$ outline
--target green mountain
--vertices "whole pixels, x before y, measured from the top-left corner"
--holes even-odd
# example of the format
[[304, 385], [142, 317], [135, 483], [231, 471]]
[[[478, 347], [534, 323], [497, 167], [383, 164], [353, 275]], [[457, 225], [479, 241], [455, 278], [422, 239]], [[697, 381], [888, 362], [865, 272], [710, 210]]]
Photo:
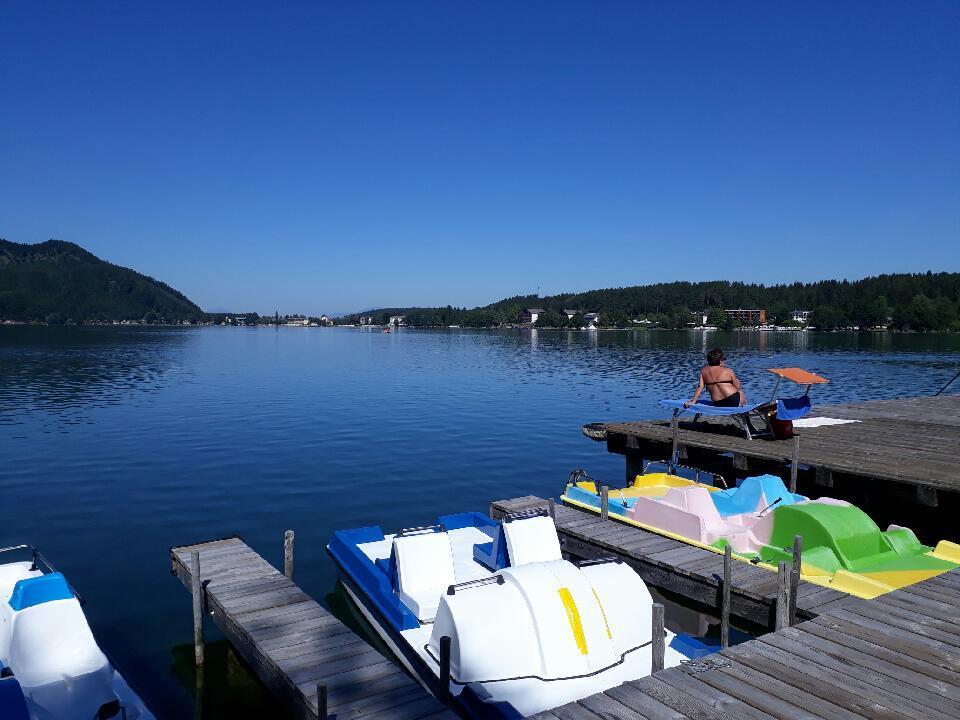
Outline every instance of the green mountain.
[[360, 317], [373, 317], [374, 324], [384, 324], [390, 315], [405, 315], [407, 324], [417, 326], [443, 326], [454, 324], [469, 327], [488, 327], [514, 323], [524, 308], [542, 308], [548, 326], [564, 325], [565, 317], [559, 311], [600, 312], [600, 325], [630, 328], [633, 320], [645, 318], [662, 327], [685, 327], [692, 319], [694, 314], [713, 309], [762, 308], [767, 311], [768, 322], [790, 323], [793, 310], [811, 310], [810, 323], [821, 329], [889, 327], [902, 330], [935, 331], [960, 331], [960, 273], [928, 272], [915, 274], [887, 274], [853, 281], [839, 280], [773, 285], [722, 281], [662, 283], [651, 285], [603, 289], [541, 297], [533, 295], [511, 297], [479, 308], [385, 308], [349, 315], [338, 320], [343, 323], [356, 323]]
[[39, 244], [21, 244], [0, 239], [0, 320], [66, 322], [103, 322], [128, 320], [154, 322], [174, 322], [203, 319], [204, 312], [181, 293], [163, 283], [129, 269], [106, 262], [73, 243], [53, 239]]

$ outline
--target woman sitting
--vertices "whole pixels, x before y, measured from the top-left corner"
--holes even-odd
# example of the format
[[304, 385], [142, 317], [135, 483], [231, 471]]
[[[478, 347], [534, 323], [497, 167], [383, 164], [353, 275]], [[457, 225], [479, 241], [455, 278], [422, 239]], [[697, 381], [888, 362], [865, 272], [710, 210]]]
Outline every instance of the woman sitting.
[[704, 388], [708, 390], [713, 406], [722, 407], [740, 407], [747, 403], [746, 394], [733, 370], [724, 366], [724, 354], [720, 348], [715, 348], [706, 353], [707, 365], [701, 369], [699, 376], [699, 382], [692, 400], [684, 404], [688, 406], [696, 404]]

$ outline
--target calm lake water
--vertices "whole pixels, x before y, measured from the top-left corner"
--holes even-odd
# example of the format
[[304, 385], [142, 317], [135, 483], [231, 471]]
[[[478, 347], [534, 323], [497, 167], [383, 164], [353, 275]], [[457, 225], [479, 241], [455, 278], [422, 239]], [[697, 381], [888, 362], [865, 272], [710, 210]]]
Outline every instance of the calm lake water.
[[[711, 332], [400, 331], [389, 335], [356, 329], [236, 328], [58, 328], [2, 327], [0, 343], [0, 546], [28, 542], [38, 545], [88, 600], [86, 610], [97, 638], [160, 718], [181, 718], [192, 713], [191, 626], [189, 596], [169, 574], [168, 547], [237, 533], [275, 564], [282, 567], [282, 534], [287, 527], [297, 530], [296, 580], [314, 597], [324, 599], [336, 588], [336, 573], [323, 548], [331, 532], [338, 528], [380, 523], [386, 529], [430, 523], [439, 514], [470, 509], [485, 511], [491, 500], [525, 494], [557, 495], [570, 469], [584, 466], [597, 478], [622, 479], [622, 459], [580, 435], [583, 422], [663, 416], [655, 401], [689, 394], [705, 350], [719, 343], [753, 399], [768, 395], [774, 382], [765, 368], [794, 364], [830, 377], [832, 383], [813, 392], [817, 403], [935, 393], [960, 367], [960, 335], [927, 335]], [[221, 645], [213, 647], [208, 685], [230, 682], [239, 691], [208, 704], [206, 717], [263, 717], [266, 701]]]

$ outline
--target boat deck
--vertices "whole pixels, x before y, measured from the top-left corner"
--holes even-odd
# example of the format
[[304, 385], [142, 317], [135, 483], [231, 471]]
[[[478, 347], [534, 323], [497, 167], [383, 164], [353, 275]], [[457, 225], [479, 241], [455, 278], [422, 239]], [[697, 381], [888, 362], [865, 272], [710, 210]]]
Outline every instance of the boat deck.
[[[912, 490], [916, 502], [923, 506], [937, 506], [940, 493], [960, 494], [960, 477], [956, 464], [958, 441], [960, 437], [960, 395], [946, 395], [832, 405], [817, 407], [810, 417], [833, 418], [858, 421], [849, 423], [796, 429], [799, 440], [799, 463], [808, 467], [819, 485], [830, 487], [870, 488], [876, 493], [886, 485], [896, 486], [907, 497]], [[793, 441], [768, 438], [747, 439], [731, 420], [713, 418], [693, 423], [690, 414], [681, 416], [677, 436], [679, 456], [695, 455], [699, 458], [727, 453], [733, 453], [735, 467], [747, 471], [754, 462], [762, 472], [778, 468], [786, 475], [793, 452]], [[627, 455], [627, 479], [638, 473], [641, 458], [658, 459], [669, 457], [672, 438], [670, 420], [645, 420], [607, 423], [607, 448], [611, 452]]]
[[827, 610], [814, 619], [749, 641], [705, 658], [640, 679], [534, 716], [539, 720], [768, 720], [888, 720], [906, 718], [929, 720], [956, 720], [960, 711], [960, 569], [871, 600], [858, 600]]
[[343, 720], [365, 717], [392, 720], [444, 719], [456, 717], [400, 668], [369, 645], [237, 537], [171, 548], [172, 571], [189, 590], [191, 586], [191, 551], [198, 551], [205, 606], [215, 623], [259, 679], [296, 718], [318, 718], [318, 683], [326, 687], [328, 716]]
[[[644, 581], [656, 587], [680, 594], [709, 607], [719, 607], [723, 572], [723, 555], [700, 548], [612, 519], [603, 520], [599, 515], [559, 505], [554, 508], [555, 522], [563, 549], [573, 555], [584, 558], [618, 557], [635, 569]], [[731, 614], [763, 627], [774, 627], [778, 580], [775, 572], [736, 559], [731, 566]], [[801, 580], [797, 596], [797, 616], [801, 619], [812, 618], [828, 610], [840, 607], [854, 599], [848, 594]], [[491, 505], [491, 515], [497, 519], [507, 513], [547, 506], [547, 501], [534, 495], [496, 502]]]

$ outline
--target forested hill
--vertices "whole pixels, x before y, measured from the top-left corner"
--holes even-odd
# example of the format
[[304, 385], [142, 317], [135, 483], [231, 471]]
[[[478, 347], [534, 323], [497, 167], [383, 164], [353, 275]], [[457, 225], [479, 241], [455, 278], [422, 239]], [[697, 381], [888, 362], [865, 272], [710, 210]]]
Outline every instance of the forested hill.
[[395, 308], [375, 310], [343, 317], [342, 322], [356, 322], [359, 316], [372, 316], [375, 323], [385, 323], [390, 315], [405, 314], [408, 325], [443, 326], [453, 324], [472, 327], [486, 327], [515, 322], [523, 308], [541, 308], [556, 319], [561, 309], [601, 313], [601, 325], [625, 327], [642, 317], [664, 327], [683, 327], [691, 321], [691, 313], [718, 308], [765, 308], [770, 322], [788, 323], [794, 309], [812, 310], [811, 324], [823, 329], [853, 326], [866, 328], [890, 325], [899, 329], [930, 330], [960, 330], [960, 273], [928, 273], [919, 274], [889, 274], [853, 281], [837, 280], [769, 286], [725, 281], [664, 283], [652, 285], [605, 289], [543, 297], [533, 295], [511, 297], [480, 308]]
[[203, 311], [181, 293], [163, 283], [129, 269], [103, 261], [79, 246], [70, 242], [51, 240], [37, 244], [21, 244], [0, 239], [0, 320], [63, 322], [99, 322], [122, 321], [173, 322], [202, 319]]

